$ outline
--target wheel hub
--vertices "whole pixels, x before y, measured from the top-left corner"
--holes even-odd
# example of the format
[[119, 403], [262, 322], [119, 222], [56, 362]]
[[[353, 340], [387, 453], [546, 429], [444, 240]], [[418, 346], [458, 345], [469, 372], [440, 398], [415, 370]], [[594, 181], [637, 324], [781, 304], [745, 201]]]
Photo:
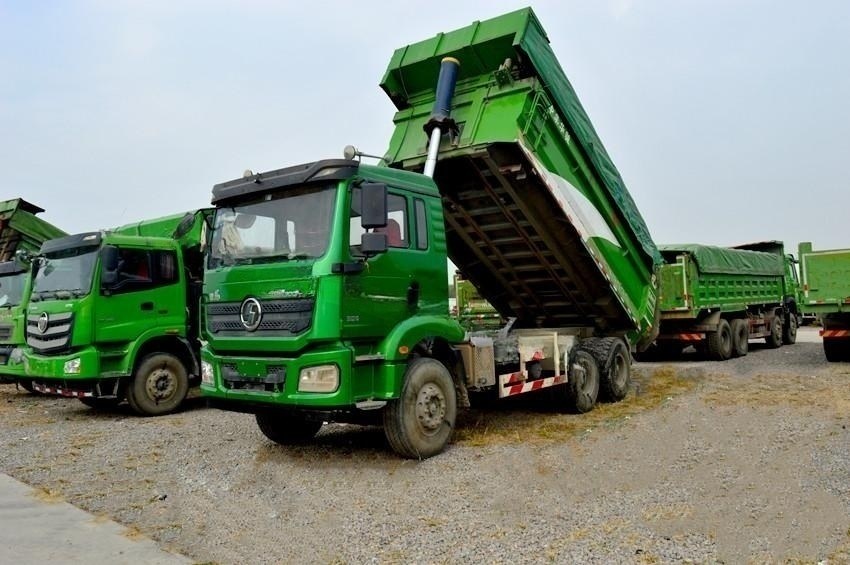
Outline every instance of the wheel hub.
[[162, 368], [151, 372], [146, 382], [146, 389], [149, 396], [153, 399], [159, 401], [169, 398], [174, 394], [177, 384], [174, 375], [166, 369]]
[[436, 431], [441, 427], [445, 418], [446, 410], [446, 400], [443, 391], [436, 385], [432, 383], [428, 383], [419, 390], [416, 401], [415, 413], [418, 421], [423, 428], [428, 431]]

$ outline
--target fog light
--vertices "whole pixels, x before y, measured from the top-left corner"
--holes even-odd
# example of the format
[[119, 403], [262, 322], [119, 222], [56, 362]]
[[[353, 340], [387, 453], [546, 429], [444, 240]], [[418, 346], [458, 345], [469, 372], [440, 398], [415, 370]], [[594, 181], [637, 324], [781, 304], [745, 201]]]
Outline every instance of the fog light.
[[202, 383], [210, 385], [214, 385], [214, 373], [212, 364], [206, 361], [201, 361], [201, 371]]
[[298, 390], [302, 392], [332, 392], [336, 391], [339, 385], [339, 368], [335, 365], [323, 365], [312, 367], [304, 368], [300, 371], [298, 387]]
[[63, 370], [64, 374], [80, 374], [81, 358], [74, 358], [64, 363]]

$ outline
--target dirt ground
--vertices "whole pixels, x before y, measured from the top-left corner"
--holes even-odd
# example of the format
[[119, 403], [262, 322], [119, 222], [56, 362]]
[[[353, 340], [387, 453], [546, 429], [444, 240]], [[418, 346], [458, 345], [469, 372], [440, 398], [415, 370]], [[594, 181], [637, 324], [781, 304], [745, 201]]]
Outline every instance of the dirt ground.
[[827, 364], [814, 329], [802, 327], [798, 344], [773, 351], [753, 344], [749, 356], [722, 363], [701, 361], [687, 355], [678, 361], [634, 364], [634, 389], [622, 403], [601, 405], [586, 415], [561, 414], [540, 395], [464, 413], [451, 446], [443, 455], [421, 462], [400, 460], [389, 451], [380, 429], [327, 425], [312, 446], [284, 449], [260, 435], [251, 416], [207, 409], [198, 398], [182, 413], [153, 419], [134, 417], [127, 408], [99, 414], [72, 400], [34, 396], [0, 384], [0, 470], [41, 490], [45, 500], [66, 500], [97, 515], [107, 516], [200, 562], [235, 563], [447, 563], [461, 560], [494, 563], [539, 562], [850, 562], [850, 364]]

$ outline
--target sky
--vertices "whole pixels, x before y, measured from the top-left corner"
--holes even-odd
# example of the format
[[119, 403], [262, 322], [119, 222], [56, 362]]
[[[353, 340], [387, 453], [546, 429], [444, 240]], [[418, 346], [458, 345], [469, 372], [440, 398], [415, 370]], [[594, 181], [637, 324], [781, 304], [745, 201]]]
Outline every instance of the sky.
[[[239, 177], [246, 168], [262, 171], [340, 155], [349, 143], [367, 153], [384, 154], [391, 133], [394, 107], [378, 86], [394, 48], [529, 5], [509, 0], [405, 2], [264, 1], [252, 0], [50, 1], [0, 0], [0, 199], [22, 197], [48, 210], [41, 216], [69, 232], [88, 231], [207, 206], [213, 184]], [[850, 247], [850, 186], [846, 172], [850, 159], [850, 3], [843, 0], [806, 2], [743, 0], [557, 0], [532, 3], [555, 52], [657, 242], [725, 245], [780, 238], [793, 251], [799, 241], [812, 241], [816, 249]]]

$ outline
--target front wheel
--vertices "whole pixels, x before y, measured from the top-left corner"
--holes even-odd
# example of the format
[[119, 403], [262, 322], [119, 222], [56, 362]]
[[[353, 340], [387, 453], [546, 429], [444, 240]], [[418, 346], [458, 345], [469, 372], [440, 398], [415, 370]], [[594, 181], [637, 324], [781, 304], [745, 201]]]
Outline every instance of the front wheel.
[[273, 411], [263, 411], [256, 414], [256, 421], [261, 432], [269, 439], [281, 445], [296, 445], [305, 443], [313, 439], [323, 425], [320, 420], [309, 420], [296, 414]]
[[442, 452], [448, 443], [454, 430], [457, 411], [456, 392], [452, 378], [445, 366], [435, 359], [422, 357], [414, 359], [410, 362], [406, 371], [400, 397], [389, 402], [384, 410], [383, 417], [385, 435], [392, 449], [401, 456], [414, 459], [424, 459]]
[[787, 345], [791, 345], [796, 342], [797, 330], [797, 316], [794, 314], [789, 314], [783, 329], [783, 344]]
[[141, 361], [133, 376], [132, 381], [127, 388], [127, 400], [133, 410], [140, 415], [153, 416], [167, 414], [177, 409], [186, 397], [189, 387], [187, 371], [183, 364], [176, 356], [166, 353], [154, 353], [147, 356]]
[[780, 348], [783, 342], [783, 331], [781, 317], [776, 314], [771, 320], [769, 327], [770, 332], [768, 336], [765, 337], [765, 342], [769, 348]]
[[115, 410], [122, 400], [118, 398], [81, 397], [79, 399], [81, 403], [97, 411], [108, 411]]

